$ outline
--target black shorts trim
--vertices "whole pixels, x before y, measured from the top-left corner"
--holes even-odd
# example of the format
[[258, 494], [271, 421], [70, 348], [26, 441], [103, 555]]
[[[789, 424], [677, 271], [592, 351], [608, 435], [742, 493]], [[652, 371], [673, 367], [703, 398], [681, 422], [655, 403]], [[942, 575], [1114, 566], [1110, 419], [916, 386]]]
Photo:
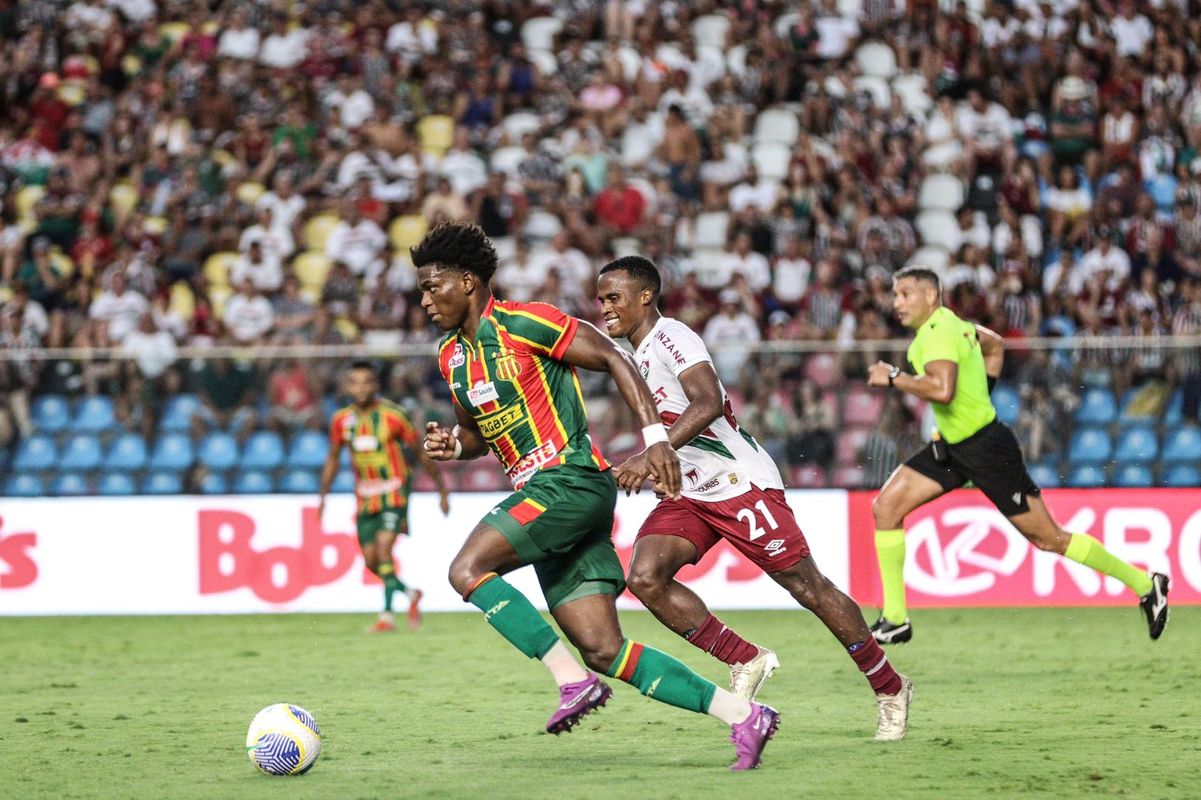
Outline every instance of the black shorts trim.
[[970, 482], [978, 487], [1005, 516], [1010, 517], [1027, 512], [1029, 508], [1028, 497], [1039, 497], [1041, 492], [1028, 473], [1020, 447], [1013, 432], [997, 419], [971, 436], [957, 444], [944, 444], [948, 454], [947, 459], [941, 463], [935, 460], [932, 444], [928, 444], [908, 459], [904, 465], [937, 482], [946, 492], [961, 487]]

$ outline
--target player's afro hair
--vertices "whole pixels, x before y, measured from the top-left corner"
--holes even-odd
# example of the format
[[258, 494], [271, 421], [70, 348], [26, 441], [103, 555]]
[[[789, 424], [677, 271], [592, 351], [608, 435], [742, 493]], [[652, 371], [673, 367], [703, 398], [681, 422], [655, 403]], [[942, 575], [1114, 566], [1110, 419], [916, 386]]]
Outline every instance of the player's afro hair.
[[420, 243], [410, 249], [411, 258], [416, 269], [435, 263], [445, 268], [462, 270], [473, 273], [486, 284], [490, 281], [497, 268], [498, 260], [495, 249], [480, 226], [474, 223], [453, 222], [441, 224], [429, 231]]
[[658, 297], [661, 291], [661, 276], [655, 264], [649, 259], [642, 256], [631, 255], [619, 258], [607, 264], [600, 270], [600, 274], [616, 271], [625, 271], [645, 288], [651, 289], [655, 297]]
[[908, 266], [894, 273], [893, 280], [895, 281], [905, 278], [911, 278], [928, 283], [941, 293], [942, 289], [940, 279], [937, 273], [930, 269], [919, 265]]

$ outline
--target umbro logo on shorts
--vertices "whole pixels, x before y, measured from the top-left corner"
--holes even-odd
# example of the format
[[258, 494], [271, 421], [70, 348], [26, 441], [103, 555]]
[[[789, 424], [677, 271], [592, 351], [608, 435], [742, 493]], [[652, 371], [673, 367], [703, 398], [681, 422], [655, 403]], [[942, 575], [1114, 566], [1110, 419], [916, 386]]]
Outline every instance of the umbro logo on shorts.
[[788, 548], [784, 546], [785, 539], [772, 539], [764, 547], [765, 551], [769, 553], [769, 557], [774, 557], [788, 550]]

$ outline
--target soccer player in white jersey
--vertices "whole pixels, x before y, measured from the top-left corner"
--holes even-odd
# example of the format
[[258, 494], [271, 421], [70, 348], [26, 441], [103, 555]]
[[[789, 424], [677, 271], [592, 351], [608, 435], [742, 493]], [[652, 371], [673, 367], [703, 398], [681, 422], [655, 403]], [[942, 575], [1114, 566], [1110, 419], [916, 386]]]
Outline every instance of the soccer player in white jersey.
[[[740, 428], [702, 339], [684, 324], [658, 313], [661, 279], [653, 262], [640, 256], [624, 256], [601, 269], [597, 292], [609, 336], [628, 339], [635, 349], [635, 360], [653, 395], [673, 448], [677, 451], [684, 480], [678, 500], [663, 496], [638, 533], [627, 583], [630, 590], [663, 624], [697, 647], [731, 666], [731, 690], [750, 700], [779, 664], [776, 653], [748, 642], [712, 615], [701, 598], [674, 578], [679, 569], [698, 560], [723, 538], [811, 610], [843, 645], [875, 692], [878, 706], [877, 740], [898, 740], [906, 734], [913, 683], [894, 669], [872, 636], [858, 606], [818, 570], [786, 499], [778, 468], [752, 436]], [[628, 492], [641, 489], [638, 461], [640, 454], [616, 469], [618, 484]]]

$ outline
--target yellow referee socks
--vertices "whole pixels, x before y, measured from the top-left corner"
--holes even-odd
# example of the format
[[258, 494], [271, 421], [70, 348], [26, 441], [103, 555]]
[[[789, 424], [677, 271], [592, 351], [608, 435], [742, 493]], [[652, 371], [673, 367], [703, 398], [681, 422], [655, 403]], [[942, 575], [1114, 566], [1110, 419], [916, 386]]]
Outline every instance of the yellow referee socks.
[[1153, 587], [1150, 576], [1145, 572], [1113, 555], [1095, 538], [1087, 534], [1071, 533], [1069, 543], [1063, 555], [1069, 559], [1117, 579], [1129, 587], [1140, 597], [1149, 593]]
[[884, 597], [882, 615], [889, 623], [902, 624], [907, 616], [906, 595], [903, 574], [906, 551], [904, 529], [875, 530], [875, 542]]

